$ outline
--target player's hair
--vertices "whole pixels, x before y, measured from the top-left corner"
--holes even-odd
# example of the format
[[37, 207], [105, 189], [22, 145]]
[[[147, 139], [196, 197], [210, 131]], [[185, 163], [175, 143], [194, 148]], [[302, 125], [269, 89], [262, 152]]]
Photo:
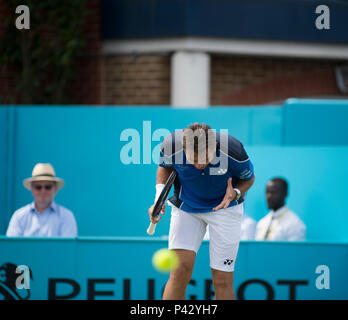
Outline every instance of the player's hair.
[[281, 177], [275, 177], [270, 180], [279, 184], [281, 188], [284, 193], [288, 194], [288, 183], [286, 179]]
[[[205, 124], [200, 124], [196, 122], [184, 129], [183, 142], [183, 146], [184, 150], [187, 150], [187, 146], [188, 147], [192, 150], [192, 146], [195, 154], [198, 154], [202, 146], [200, 144], [204, 143], [204, 140], [201, 139], [205, 139], [205, 146], [205, 150], [209, 150], [212, 146], [209, 144], [216, 142], [215, 138], [215, 134], [212, 130], [210, 126]], [[188, 146], [190, 140], [189, 138], [189, 134], [193, 134], [193, 147], [192, 145]]]

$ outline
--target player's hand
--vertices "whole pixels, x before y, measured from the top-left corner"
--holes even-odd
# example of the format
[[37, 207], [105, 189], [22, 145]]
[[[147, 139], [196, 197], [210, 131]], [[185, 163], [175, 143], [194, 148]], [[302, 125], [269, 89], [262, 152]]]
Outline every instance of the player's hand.
[[[155, 224], [155, 223], [159, 222], [162, 218], [163, 217], [159, 216], [156, 218], [155, 219], [152, 215], [153, 210], [155, 206], [155, 204], [153, 204], [149, 209], [148, 211], [151, 222]], [[165, 206], [166, 208], [165, 203], [162, 208], [161, 212], [164, 216], [165, 212]]]
[[213, 208], [214, 211], [216, 211], [222, 208], [226, 209], [229, 205], [231, 201], [232, 201], [236, 198], [237, 194], [235, 190], [233, 189], [232, 184], [232, 178], [229, 178], [228, 181], [227, 190], [226, 188], [226, 193], [223, 200], [222, 201], [217, 207]]

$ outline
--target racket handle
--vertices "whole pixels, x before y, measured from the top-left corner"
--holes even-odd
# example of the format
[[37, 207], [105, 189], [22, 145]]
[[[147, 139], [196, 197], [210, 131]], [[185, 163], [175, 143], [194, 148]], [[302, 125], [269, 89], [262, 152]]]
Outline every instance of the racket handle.
[[155, 231], [156, 226], [157, 225], [151, 222], [147, 230], [147, 234], [149, 235], [153, 235]]

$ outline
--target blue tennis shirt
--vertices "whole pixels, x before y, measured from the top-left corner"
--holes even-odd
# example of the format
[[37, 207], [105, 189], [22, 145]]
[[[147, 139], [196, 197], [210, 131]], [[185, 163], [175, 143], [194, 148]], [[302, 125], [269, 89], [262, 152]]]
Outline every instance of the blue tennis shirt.
[[[239, 179], [248, 181], [252, 179], [254, 172], [253, 165], [248, 156], [241, 142], [230, 135], [222, 133], [216, 133], [217, 150], [213, 159], [204, 170], [197, 169], [190, 163], [186, 159], [185, 151], [182, 146], [182, 131], [177, 130], [163, 139], [161, 147], [159, 166], [167, 168], [173, 167], [177, 171], [178, 175], [174, 182], [174, 194], [169, 200], [173, 205], [187, 212], [194, 213], [200, 213], [211, 212], [213, 208], [219, 205], [225, 196], [228, 178], [232, 178], [232, 187], [236, 185]], [[244, 201], [242, 196], [238, 201], [234, 201], [230, 203], [229, 207], [236, 205]]]

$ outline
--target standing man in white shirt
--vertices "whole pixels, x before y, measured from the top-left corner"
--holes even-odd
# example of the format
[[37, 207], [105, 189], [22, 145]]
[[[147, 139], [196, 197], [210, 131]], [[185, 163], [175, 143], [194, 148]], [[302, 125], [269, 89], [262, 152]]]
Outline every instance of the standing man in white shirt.
[[292, 211], [285, 205], [285, 200], [288, 195], [288, 184], [286, 180], [282, 178], [273, 178], [267, 183], [266, 190], [266, 199], [268, 207], [271, 211], [257, 223], [256, 230], [255, 240], [292, 241], [304, 241], [306, 238], [306, 227], [302, 220]]
[[19, 237], [23, 236], [36, 237], [77, 237], [77, 225], [73, 213], [69, 210], [55, 203], [54, 198], [58, 190], [62, 188], [64, 184], [64, 180], [56, 177], [55, 172], [51, 164], [37, 163], [32, 171], [32, 177], [23, 180], [24, 187], [31, 191], [34, 198], [33, 202], [15, 211], [10, 221], [6, 235], [10, 237]]

